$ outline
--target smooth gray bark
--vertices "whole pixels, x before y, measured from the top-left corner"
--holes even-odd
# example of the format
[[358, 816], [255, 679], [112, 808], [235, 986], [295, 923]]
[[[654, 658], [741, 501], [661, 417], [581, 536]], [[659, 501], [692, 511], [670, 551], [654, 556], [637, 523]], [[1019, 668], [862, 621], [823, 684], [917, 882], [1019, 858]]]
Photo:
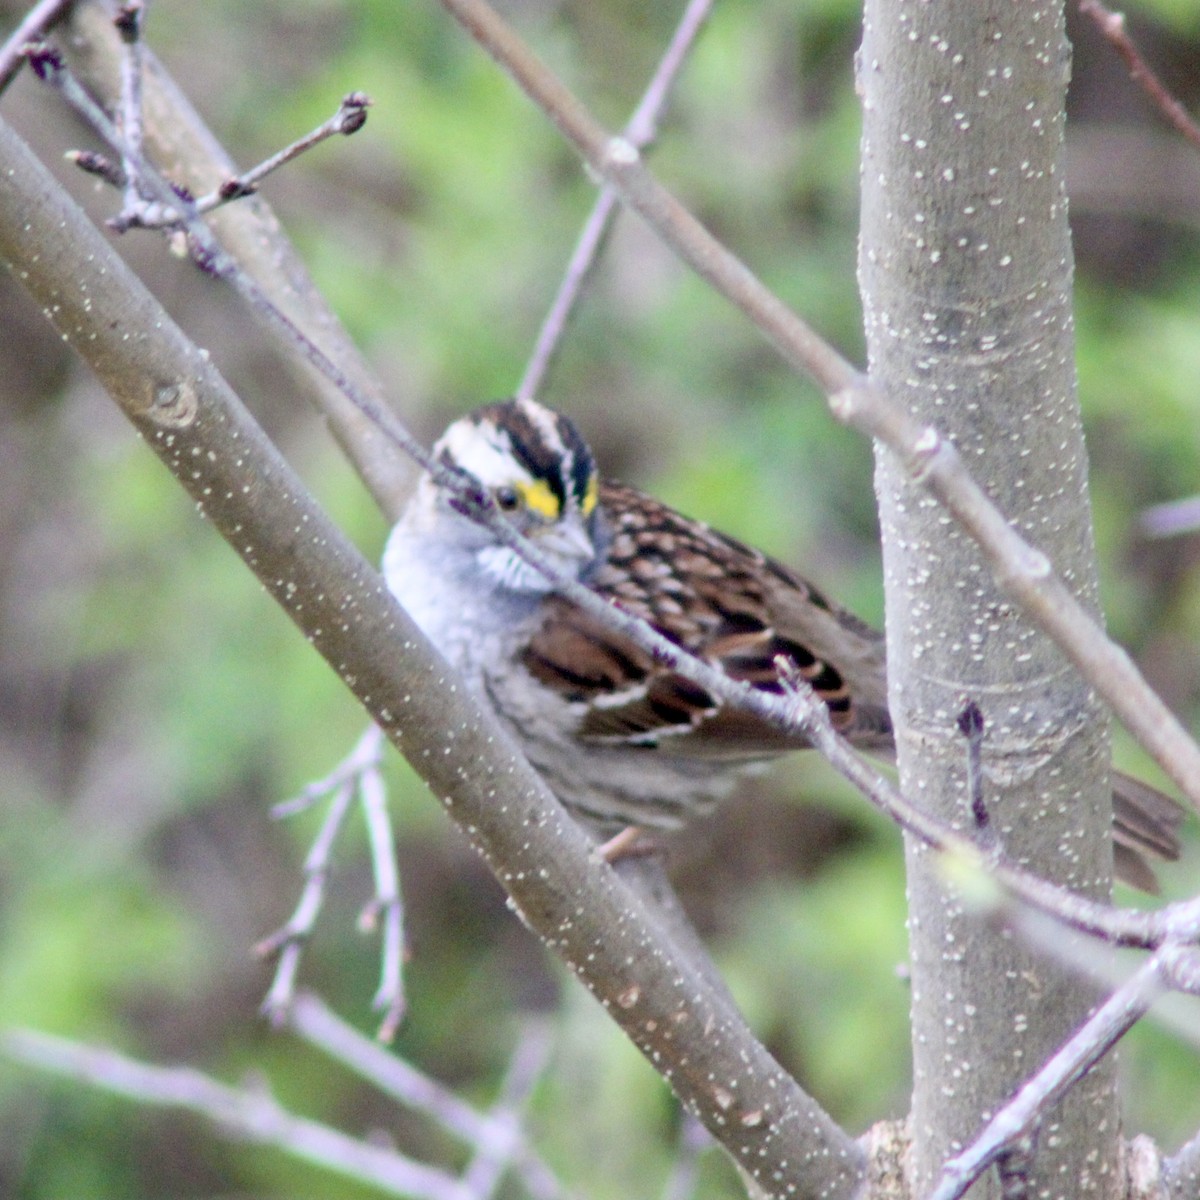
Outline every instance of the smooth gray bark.
[[853, 1195], [864, 1172], [864, 1153], [757, 1043], [723, 988], [676, 947], [665, 921], [596, 856], [586, 832], [556, 802], [492, 715], [481, 708], [388, 592], [377, 572], [347, 542], [216, 371], [208, 357], [190, 342], [10, 128], [0, 119], [0, 257], [62, 335], [86, 361], [141, 435], [315, 648], [331, 665], [471, 839], [509, 894], [516, 912], [572, 969], [737, 1162], [772, 1196], [821, 1194], [835, 1200]]
[[[867, 0], [859, 77], [864, 103], [860, 269], [872, 381], [951, 438], [984, 487], [1027, 537], [1049, 554], [1074, 592], [1094, 610], [1096, 586], [1083, 439], [1076, 397], [1071, 303], [1072, 259], [1060, 160], [1069, 57], [1061, 5], [1053, 0], [943, 0], [935, 4]], [[1051, 643], [1002, 595], [976, 548], [883, 449], [876, 460], [883, 535], [891, 694], [903, 788], [912, 800], [967, 827], [971, 821], [965, 783], [966, 751], [955, 720], [967, 699], [985, 713], [985, 801], [1006, 854], [1091, 896], [1107, 895], [1110, 875], [1107, 720], [1097, 701]], [[972, 1138], [984, 1120], [1084, 1017], [1095, 996], [1058, 966], [968, 911], [931, 856], [911, 840], [908, 846], [914, 1071], [913, 1133], [916, 1195], [926, 1191], [944, 1158]], [[1110, 1058], [1053, 1113], [1036, 1144], [1031, 1196], [1115, 1195], [1119, 1126]]]

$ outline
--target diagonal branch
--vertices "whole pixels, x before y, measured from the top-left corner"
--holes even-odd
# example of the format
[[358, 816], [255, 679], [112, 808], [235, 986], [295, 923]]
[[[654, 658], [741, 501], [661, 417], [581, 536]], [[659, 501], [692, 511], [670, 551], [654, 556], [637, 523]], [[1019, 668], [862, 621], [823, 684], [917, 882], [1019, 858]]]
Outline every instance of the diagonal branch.
[[837, 1199], [852, 1194], [862, 1173], [862, 1151], [796, 1084], [751, 1035], [729, 998], [663, 934], [661, 923], [606, 864], [596, 861], [585, 833], [560, 807], [493, 718], [464, 690], [444, 687], [447, 668], [369, 566], [319, 508], [203, 354], [192, 345], [12, 131], [0, 121], [0, 255], [94, 371], [135, 426], [282, 607], [347, 683], [490, 863], [525, 921], [558, 952], [722, 1144], [774, 1196], [796, 1189]]
[[11, 1057], [35, 1067], [106, 1088], [142, 1103], [187, 1110], [209, 1119], [236, 1136], [275, 1146], [287, 1153], [378, 1188], [390, 1195], [418, 1200], [468, 1200], [455, 1176], [366, 1141], [357, 1139], [321, 1123], [289, 1112], [265, 1091], [229, 1087], [192, 1068], [152, 1066], [101, 1047], [88, 1046], [30, 1030], [14, 1030], [3, 1035], [0, 1046]]
[[1172, 95], [1147, 62], [1128, 33], [1124, 14], [1113, 12], [1097, 0], [1080, 0], [1079, 11], [1092, 18], [1101, 32], [1127, 66], [1131, 80], [1139, 85], [1172, 127], [1195, 149], [1200, 149], [1200, 129], [1191, 118], [1183, 104]]
[[880, 393], [832, 347], [775, 296], [653, 177], [627, 139], [611, 136], [483, 0], [442, 0], [443, 5], [547, 115], [596, 172], [682, 259], [752, 320], [785, 360], [825, 389], [834, 417], [893, 449], [914, 480], [927, 487], [982, 549], [998, 582], [1055, 642], [1192, 803], [1200, 809], [1200, 748], [1149, 685], [1124, 650], [1111, 641], [1059, 578], [1044, 555], [1019, 535], [968, 473], [954, 447], [933, 428], [922, 425]]
[[[610, 186], [604, 185], [585, 223], [569, 261], [564, 278], [542, 325], [527, 367], [517, 390], [518, 396], [535, 397], [552, 362], [570, 316], [580, 296], [616, 212], [619, 197]], [[676, 78], [685, 63], [689, 50], [711, 11], [713, 0], [690, 0], [662, 59], [623, 134], [639, 150], [648, 146], [657, 135], [658, 122]]]
[[970, 1186], [991, 1166], [1032, 1134], [1054, 1104], [1100, 1060], [1148, 1010], [1156, 996], [1163, 990], [1163, 963], [1161, 951], [1145, 961], [1128, 981], [1108, 998], [1047, 1062], [1042, 1066], [996, 1114], [972, 1144], [943, 1166], [941, 1177], [929, 1200], [959, 1200]]

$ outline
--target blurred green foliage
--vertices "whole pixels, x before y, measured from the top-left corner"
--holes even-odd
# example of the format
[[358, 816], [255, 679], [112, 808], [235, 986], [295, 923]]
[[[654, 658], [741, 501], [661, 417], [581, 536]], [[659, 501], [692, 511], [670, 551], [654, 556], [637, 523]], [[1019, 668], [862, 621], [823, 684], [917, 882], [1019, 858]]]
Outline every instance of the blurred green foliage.
[[[188, 1061], [228, 1080], [263, 1070], [283, 1101], [356, 1132], [385, 1126], [413, 1153], [445, 1146], [307, 1049], [255, 1023], [268, 972], [248, 951], [293, 905], [316, 815], [274, 825], [267, 808], [332, 767], [357, 737], [363, 716], [297, 634], [5, 281], [5, 360], [4, 432], [0, 666], [0, 1013], [9, 1021], [112, 1042], [147, 1058]], [[321, 147], [265, 187], [326, 294], [393, 387], [397, 406], [426, 437], [467, 406], [512, 391], [594, 190], [558, 136], [433, 2], [158, 2], [147, 36], [239, 161], [249, 164], [327, 116], [352, 88], [376, 101], [364, 133]], [[608, 469], [785, 558], [872, 621], [881, 613], [869, 448], [830, 420], [812, 387], [792, 375], [748, 326], [627, 217], [620, 218], [544, 396], [576, 416]], [[904, 1111], [908, 1076], [900, 840], [821, 765], [798, 761], [684, 843], [684, 887], [753, 1026], [838, 1118], [857, 1128]], [[663, 179], [801, 313], [856, 360], [863, 354], [855, 275], [858, 110], [851, 69], [859, 16], [851, 0], [725, 0], [718, 7], [679, 86], [651, 161]], [[389, 767], [410, 911], [412, 1013], [396, 1049], [481, 1104], [495, 1093], [523, 1006], [557, 1004], [557, 1055], [529, 1118], [544, 1153], [579, 1194], [614, 1197], [660, 1191], [675, 1154], [677, 1115], [663, 1085], [591, 1001], [531, 944], [478, 864], [400, 763]], [[1087, 195], [1073, 196], [1080, 251], [1079, 357], [1106, 603], [1112, 625], [1185, 719], [1197, 726], [1200, 584], [1196, 538], [1155, 546], [1135, 537], [1141, 507], [1200, 490], [1200, 265], [1195, 250], [1196, 206], [1175, 225], [1149, 222], [1130, 177], [1126, 211], [1092, 213]], [[255, 1147], [231, 1148], [205, 1127], [0, 1066], [0, 1193], [35, 1200], [232, 1194], [342, 1196], [372, 1193]], [[344, 527], [375, 556], [384, 525], [234, 299], [145, 242], [129, 250], [185, 326], [204, 342]], [[576, 0], [506, 6], [517, 26], [606, 122], [617, 125], [634, 106], [680, 7]], [[370, 888], [362, 832], [352, 823], [302, 978], [368, 1029], [376, 947], [351, 929]], [[1127, 1051], [1130, 1126], [1179, 1140], [1200, 1121], [1195, 1052], [1149, 1029]], [[49, 161], [79, 138], [24, 77], [3, 102]], [[1194, 3], [1141, 0], [1141, 27], [1177, 62], [1200, 56]], [[1074, 72], [1146, 119], [1144, 106], [1105, 47], [1078, 27]], [[740, 1195], [728, 1166], [709, 1155], [701, 1194]], [[1187, 894], [1199, 846], [1167, 882]], [[1073, 121], [1115, 119], [1083, 107]]]

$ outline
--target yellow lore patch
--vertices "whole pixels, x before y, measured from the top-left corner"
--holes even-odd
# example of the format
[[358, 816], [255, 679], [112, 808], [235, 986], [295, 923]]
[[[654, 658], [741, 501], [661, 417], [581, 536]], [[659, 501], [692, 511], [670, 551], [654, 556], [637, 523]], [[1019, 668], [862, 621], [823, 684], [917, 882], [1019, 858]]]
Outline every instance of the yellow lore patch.
[[530, 482], [519, 482], [515, 485], [527, 509], [548, 520], [557, 520], [561, 514], [559, 500], [547, 483], [541, 479]]

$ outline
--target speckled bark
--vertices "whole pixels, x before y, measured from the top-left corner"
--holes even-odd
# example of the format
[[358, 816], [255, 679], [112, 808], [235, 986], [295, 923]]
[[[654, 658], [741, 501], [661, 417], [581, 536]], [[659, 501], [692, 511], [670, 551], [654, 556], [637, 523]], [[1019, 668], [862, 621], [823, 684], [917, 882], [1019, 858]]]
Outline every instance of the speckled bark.
[[[8, 126], [0, 119], [0, 257], [69, 344], [78, 351], [147, 442], [212, 523], [410, 761], [491, 866], [521, 917], [571, 968], [766, 1196], [849, 1200], [858, 1190], [864, 1170], [864, 1153], [757, 1043], [724, 990], [671, 935], [670, 915], [639, 900], [611, 868], [596, 861], [590, 839], [553, 799], [492, 715], [482, 710], [387, 591], [382, 581], [319, 507], [203, 353], [190, 342]], [[637, 892], [654, 899], [644, 880]]]
[[[1096, 605], [1093, 542], [1086, 491], [1086, 460], [1075, 393], [1071, 304], [1072, 259], [1059, 160], [1069, 56], [1060, 4], [1043, 0], [867, 0], [859, 74], [864, 106], [861, 274], [871, 374], [891, 395], [950, 436], [993, 499], [1050, 556], [1081, 599]], [[969, 697], [985, 712], [986, 801], [1008, 855], [1091, 895], [1106, 895], [1110, 880], [1107, 726], [1103, 711], [1053, 646], [1001, 596], [979, 554], [932, 499], [908, 481], [888, 452], [879, 453], [876, 478], [883, 526], [891, 687], [902, 782], [910, 798], [966, 826], [965, 753], [954, 719]], [[1093, 997], [1050, 961], [969, 914], [921, 846], [908, 845], [915, 1084], [912, 1128], [916, 1194], [924, 1192], [944, 1158], [960, 1146], [1087, 1012]], [[1034, 1196], [1114, 1196], [1118, 1125], [1110, 1062], [1075, 1091], [1042, 1132], [1034, 1169]]]

